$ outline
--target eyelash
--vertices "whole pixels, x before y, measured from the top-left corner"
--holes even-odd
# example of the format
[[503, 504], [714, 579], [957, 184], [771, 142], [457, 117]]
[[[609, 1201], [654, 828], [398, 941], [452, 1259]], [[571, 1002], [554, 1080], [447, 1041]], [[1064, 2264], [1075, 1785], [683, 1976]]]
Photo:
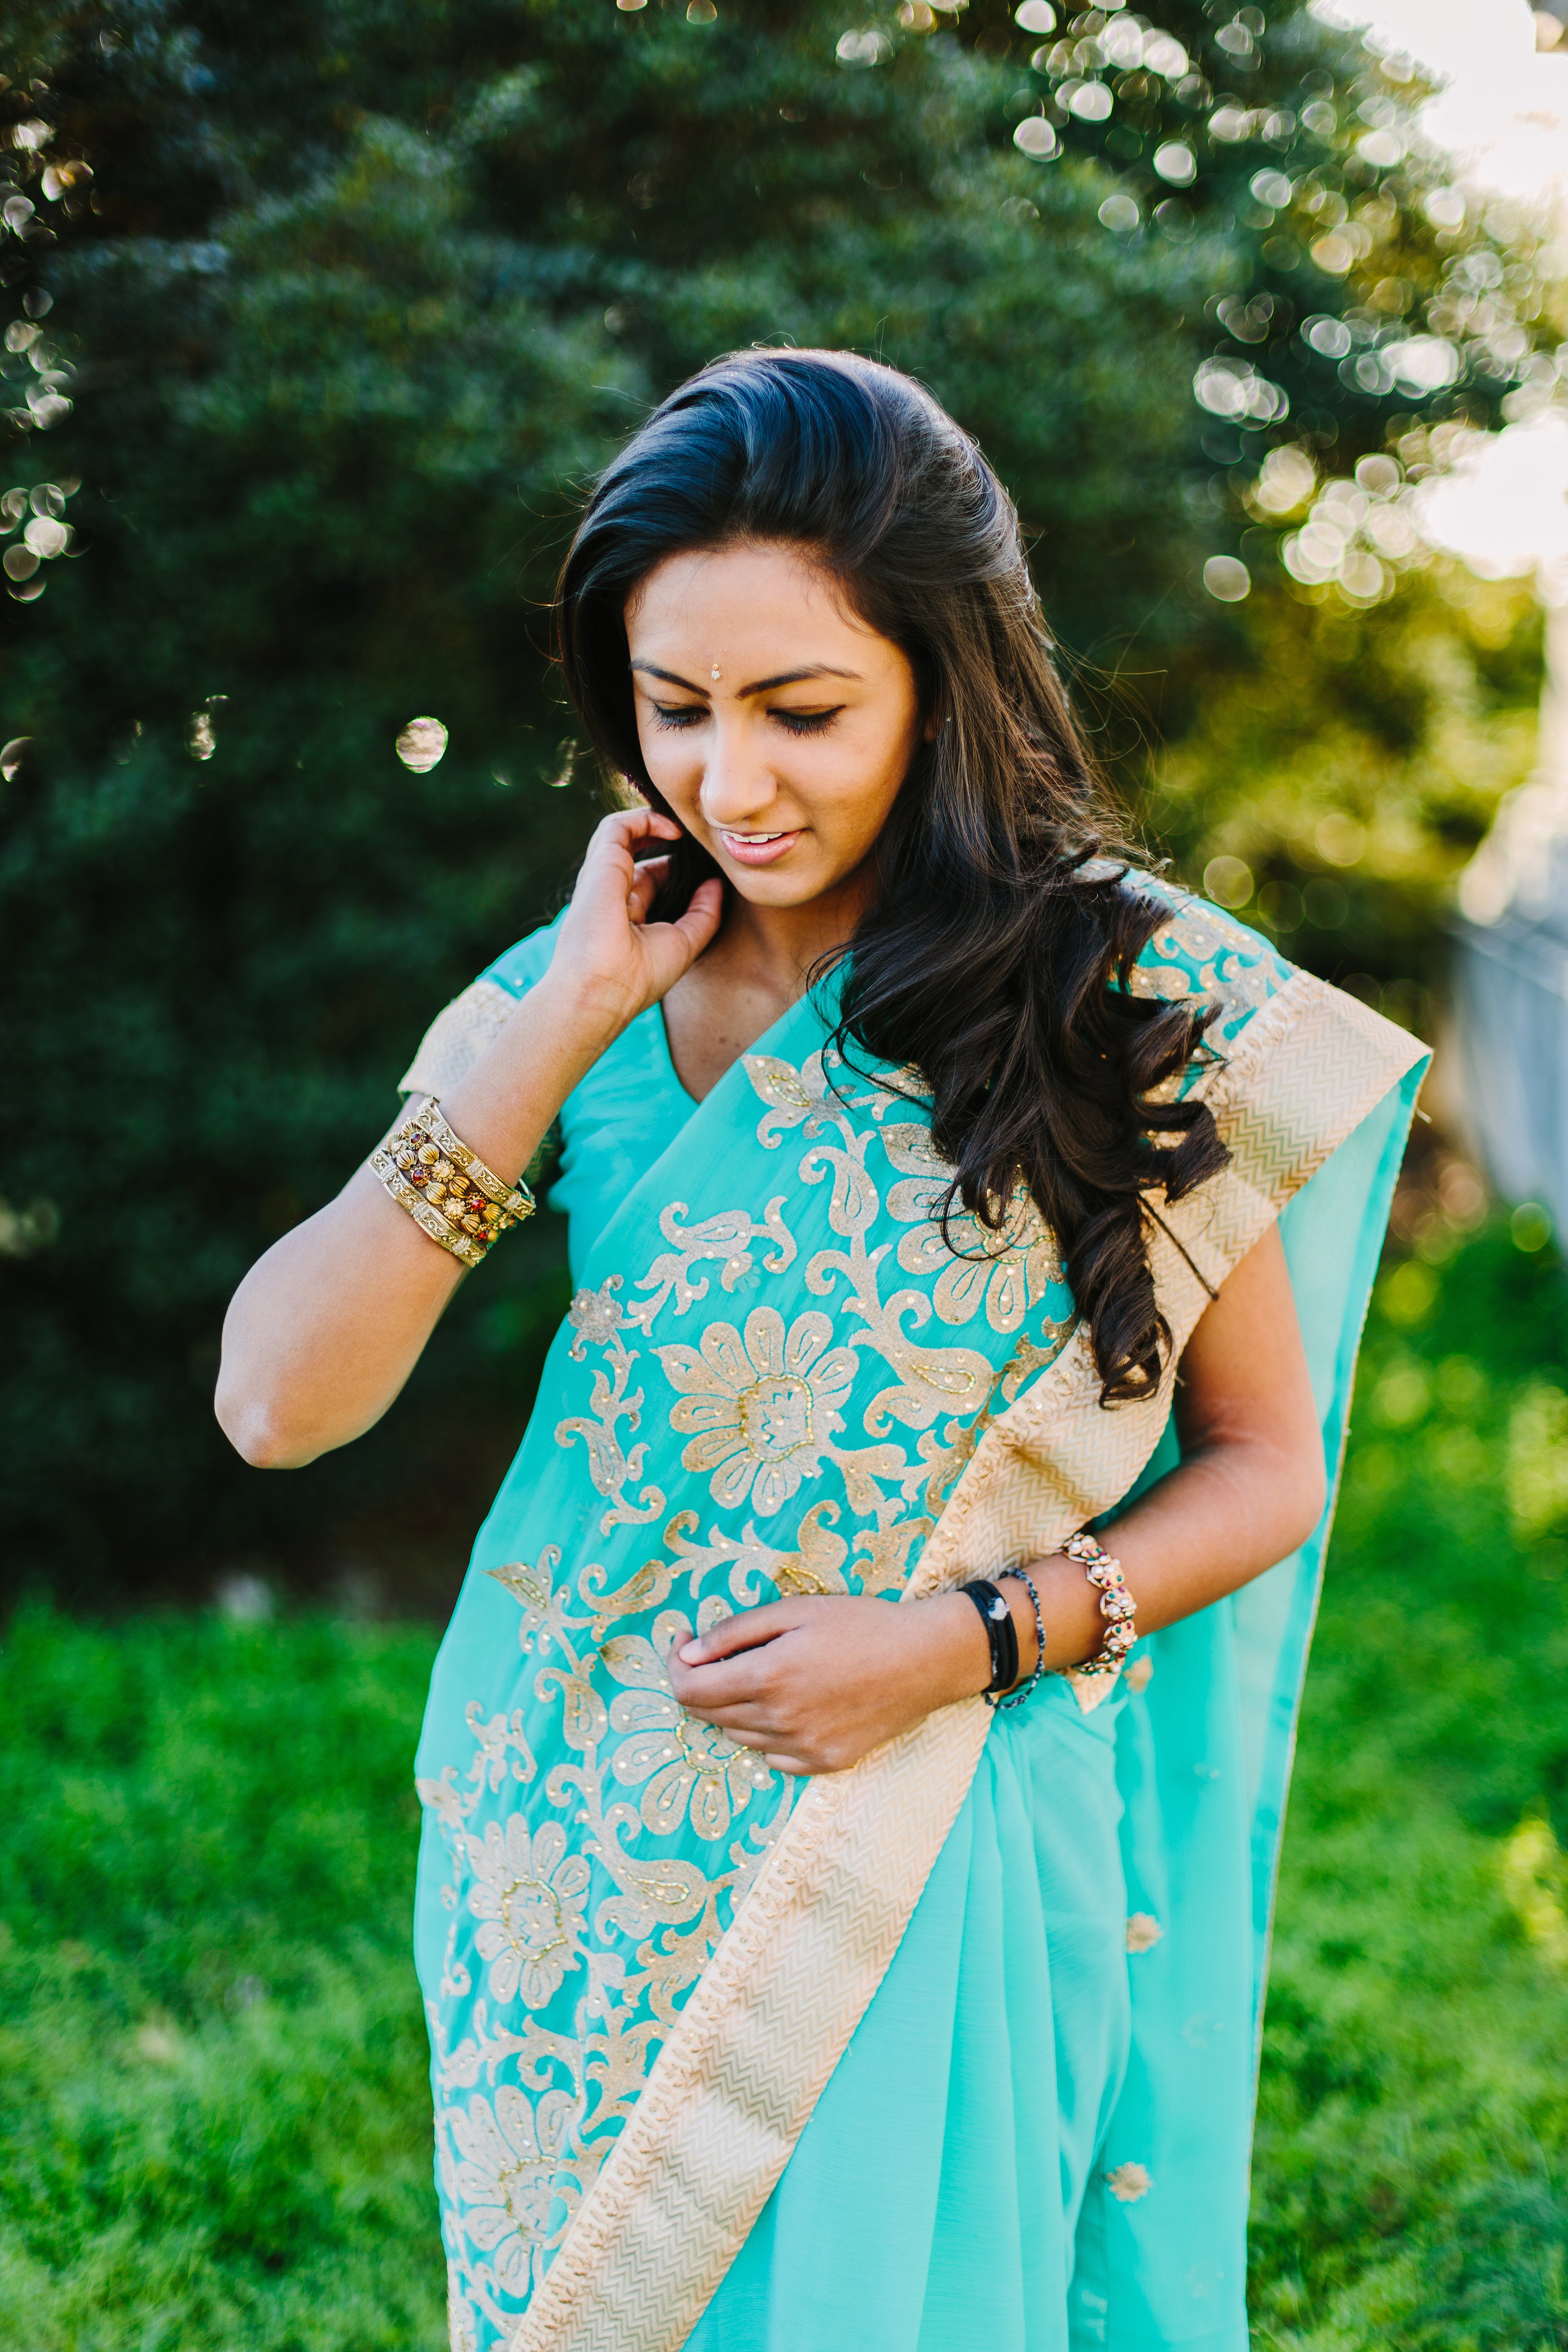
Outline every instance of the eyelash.
[[[837, 706], [821, 713], [797, 713], [776, 709], [768, 714], [793, 734], [804, 736], [821, 733], [837, 719], [843, 706]], [[655, 704], [657, 722], [661, 729], [675, 731], [684, 731], [707, 714], [702, 706], [661, 706]]]

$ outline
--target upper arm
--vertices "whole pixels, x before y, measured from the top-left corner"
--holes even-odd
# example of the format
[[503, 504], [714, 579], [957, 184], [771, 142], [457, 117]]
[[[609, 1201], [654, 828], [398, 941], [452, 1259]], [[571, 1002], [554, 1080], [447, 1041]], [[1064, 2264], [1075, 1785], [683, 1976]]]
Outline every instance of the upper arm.
[[410, 1066], [397, 1084], [404, 1096], [441, 1096], [468, 1073], [497, 1037], [519, 1002], [548, 970], [553, 953], [555, 922], [531, 933], [500, 958], [437, 1014], [422, 1039]]
[[1176, 1396], [1176, 1421], [1184, 1453], [1235, 1443], [1268, 1445], [1322, 1475], [1322, 1438], [1281, 1237], [1275, 1223], [1236, 1265], [1194, 1328], [1182, 1358]]

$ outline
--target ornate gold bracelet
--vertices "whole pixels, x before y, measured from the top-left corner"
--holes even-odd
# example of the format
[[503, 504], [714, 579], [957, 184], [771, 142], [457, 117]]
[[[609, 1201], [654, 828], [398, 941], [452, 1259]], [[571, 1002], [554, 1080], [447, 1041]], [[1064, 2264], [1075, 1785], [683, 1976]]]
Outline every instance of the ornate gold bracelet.
[[433, 1097], [409, 1113], [371, 1157], [369, 1165], [384, 1188], [434, 1241], [468, 1266], [480, 1265], [498, 1236], [532, 1213], [536, 1203], [526, 1183], [510, 1188], [454, 1133]]
[[1098, 1590], [1100, 1607], [1107, 1626], [1100, 1651], [1071, 1672], [1087, 1676], [1113, 1676], [1121, 1673], [1125, 1655], [1136, 1641], [1135, 1601], [1128, 1590], [1120, 1561], [1109, 1555], [1086, 1528], [1072, 1535], [1060, 1546], [1064, 1555], [1084, 1567], [1089, 1581]]

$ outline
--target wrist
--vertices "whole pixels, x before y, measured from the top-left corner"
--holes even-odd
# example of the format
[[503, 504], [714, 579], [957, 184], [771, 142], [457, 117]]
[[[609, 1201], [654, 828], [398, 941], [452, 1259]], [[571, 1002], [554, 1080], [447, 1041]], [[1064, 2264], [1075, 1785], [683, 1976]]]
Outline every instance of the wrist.
[[1030, 1566], [1039, 1594], [1047, 1643], [1047, 1670], [1058, 1672], [1084, 1664], [1100, 1652], [1107, 1632], [1098, 1588], [1087, 1579], [1082, 1564], [1060, 1551]]
[[985, 1627], [970, 1597], [960, 1590], [939, 1593], [920, 1604], [930, 1629], [942, 1694], [937, 1704], [953, 1704], [985, 1692], [992, 1675], [991, 1648]]
[[640, 1006], [627, 1003], [624, 992], [606, 982], [584, 979], [552, 966], [519, 1005], [529, 1029], [536, 1037], [541, 1027], [558, 1053], [582, 1074], [595, 1062], [636, 1016]]

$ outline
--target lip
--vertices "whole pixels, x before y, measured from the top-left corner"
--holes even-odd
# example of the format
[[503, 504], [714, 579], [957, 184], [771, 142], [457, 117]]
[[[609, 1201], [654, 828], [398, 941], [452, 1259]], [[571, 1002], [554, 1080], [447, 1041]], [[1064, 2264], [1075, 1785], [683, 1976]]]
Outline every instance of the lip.
[[803, 829], [797, 828], [765, 838], [749, 837], [721, 829], [720, 836], [726, 852], [737, 864], [753, 867], [764, 866], [777, 862], [801, 840]]

